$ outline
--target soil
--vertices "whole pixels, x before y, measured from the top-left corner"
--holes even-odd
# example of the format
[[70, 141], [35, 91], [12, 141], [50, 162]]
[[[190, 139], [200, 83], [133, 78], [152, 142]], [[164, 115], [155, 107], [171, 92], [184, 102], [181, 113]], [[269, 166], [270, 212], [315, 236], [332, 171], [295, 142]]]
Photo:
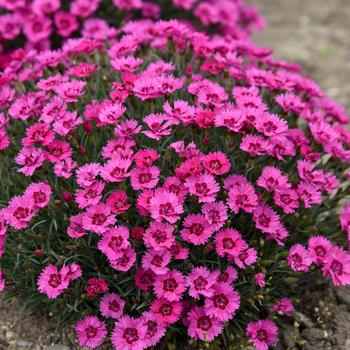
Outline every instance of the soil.
[[[274, 49], [276, 57], [301, 64], [305, 68], [306, 74], [316, 80], [325, 92], [346, 106], [350, 112], [350, 0], [250, 0], [257, 4], [267, 21], [267, 29], [255, 36], [255, 40], [260, 44]], [[323, 285], [309, 289], [304, 293], [302, 303], [297, 307], [297, 311], [290, 320], [285, 320], [281, 335], [281, 341], [277, 346], [277, 350], [350, 350], [350, 288], [337, 289]], [[15, 299], [10, 303], [0, 297], [0, 350], [38, 350], [45, 349], [51, 344], [62, 344], [62, 346], [47, 348], [53, 350], [78, 349], [74, 342], [73, 330], [71, 326], [59, 332], [55, 331], [49, 318], [39, 314], [29, 315], [19, 309], [18, 304]]]
[[306, 74], [316, 81], [327, 94], [345, 105], [350, 112], [350, 6], [349, 0], [247, 0], [251, 3], [256, 4], [265, 18], [267, 23], [265, 30], [256, 34], [254, 39], [262, 45], [275, 50], [275, 57], [297, 63], [304, 67]]

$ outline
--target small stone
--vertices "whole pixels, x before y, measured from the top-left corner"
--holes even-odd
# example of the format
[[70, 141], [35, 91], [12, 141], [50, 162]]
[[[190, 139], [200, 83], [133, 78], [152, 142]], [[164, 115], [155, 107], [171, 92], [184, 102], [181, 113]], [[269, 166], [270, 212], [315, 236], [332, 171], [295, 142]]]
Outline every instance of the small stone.
[[5, 336], [6, 336], [7, 339], [11, 339], [14, 338], [15, 334], [11, 331], [7, 331]]
[[311, 328], [303, 331], [303, 336], [304, 334], [305, 338], [309, 340], [309, 341], [316, 342], [325, 338], [325, 333], [323, 330], [316, 328]]
[[335, 293], [338, 301], [340, 304], [345, 304], [349, 310], [350, 306], [350, 288], [346, 287], [342, 287], [344, 288], [334, 288]]
[[53, 344], [55, 345], [51, 345], [43, 349], [46, 350], [71, 350], [71, 348], [65, 345], [59, 344]]
[[18, 340], [16, 343], [17, 346], [23, 348], [28, 348], [32, 347], [33, 343], [31, 342], [30, 342], [23, 340]]
[[295, 320], [300, 324], [309, 328], [313, 328], [315, 326], [311, 319], [304, 314], [300, 312], [296, 311], [293, 314]]

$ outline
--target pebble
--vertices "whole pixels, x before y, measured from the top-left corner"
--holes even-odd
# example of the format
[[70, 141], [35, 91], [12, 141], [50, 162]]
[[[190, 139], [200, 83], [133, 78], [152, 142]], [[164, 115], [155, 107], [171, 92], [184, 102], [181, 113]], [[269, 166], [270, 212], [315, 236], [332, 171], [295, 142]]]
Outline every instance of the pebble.
[[300, 324], [309, 328], [313, 328], [314, 326], [314, 324], [310, 318], [304, 314], [300, 312], [296, 311], [293, 314], [295, 320]]
[[22, 340], [18, 340], [16, 344], [18, 347], [23, 348], [31, 348], [33, 345], [33, 343], [28, 341]]
[[71, 348], [65, 345], [57, 344], [53, 344], [55, 345], [51, 345], [43, 349], [44, 350], [71, 350]]

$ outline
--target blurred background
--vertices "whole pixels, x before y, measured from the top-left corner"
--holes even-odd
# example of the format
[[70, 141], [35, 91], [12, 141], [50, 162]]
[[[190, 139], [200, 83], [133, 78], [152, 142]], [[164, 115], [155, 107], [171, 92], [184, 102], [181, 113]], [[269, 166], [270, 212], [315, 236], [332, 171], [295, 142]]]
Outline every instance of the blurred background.
[[275, 57], [301, 64], [305, 69], [304, 74], [311, 76], [329, 95], [345, 105], [350, 114], [350, 0], [248, 0], [258, 6], [267, 23], [265, 30], [255, 35], [255, 40], [261, 45], [275, 49]]

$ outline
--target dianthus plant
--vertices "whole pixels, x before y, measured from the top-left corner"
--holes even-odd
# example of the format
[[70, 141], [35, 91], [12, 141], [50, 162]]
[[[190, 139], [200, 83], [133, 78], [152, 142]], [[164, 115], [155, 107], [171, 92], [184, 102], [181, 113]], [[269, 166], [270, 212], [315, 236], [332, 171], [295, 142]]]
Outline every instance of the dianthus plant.
[[1, 78], [0, 104], [1, 188], [0, 236], [2, 263], [0, 286], [25, 297], [27, 306], [44, 305], [60, 322], [72, 317], [79, 320], [75, 327], [79, 344], [93, 348], [109, 342], [118, 350], [138, 350], [171, 342], [178, 348], [200, 348], [209, 342], [212, 349], [228, 348], [235, 338], [247, 339], [259, 350], [265, 350], [277, 340], [277, 315], [293, 313], [292, 293], [300, 276], [312, 271], [329, 279], [337, 286], [350, 283], [350, 256], [346, 249], [347, 238], [343, 230], [350, 232], [350, 209], [346, 206], [339, 223], [339, 214], [346, 194], [350, 139], [344, 109], [331, 100], [310, 80], [300, 75], [298, 66], [273, 59], [268, 51], [241, 40], [212, 39], [177, 21], [168, 22], [129, 22], [108, 42], [85, 38], [68, 40], [59, 55], [47, 55], [47, 61], [30, 52], [7, 68]]

